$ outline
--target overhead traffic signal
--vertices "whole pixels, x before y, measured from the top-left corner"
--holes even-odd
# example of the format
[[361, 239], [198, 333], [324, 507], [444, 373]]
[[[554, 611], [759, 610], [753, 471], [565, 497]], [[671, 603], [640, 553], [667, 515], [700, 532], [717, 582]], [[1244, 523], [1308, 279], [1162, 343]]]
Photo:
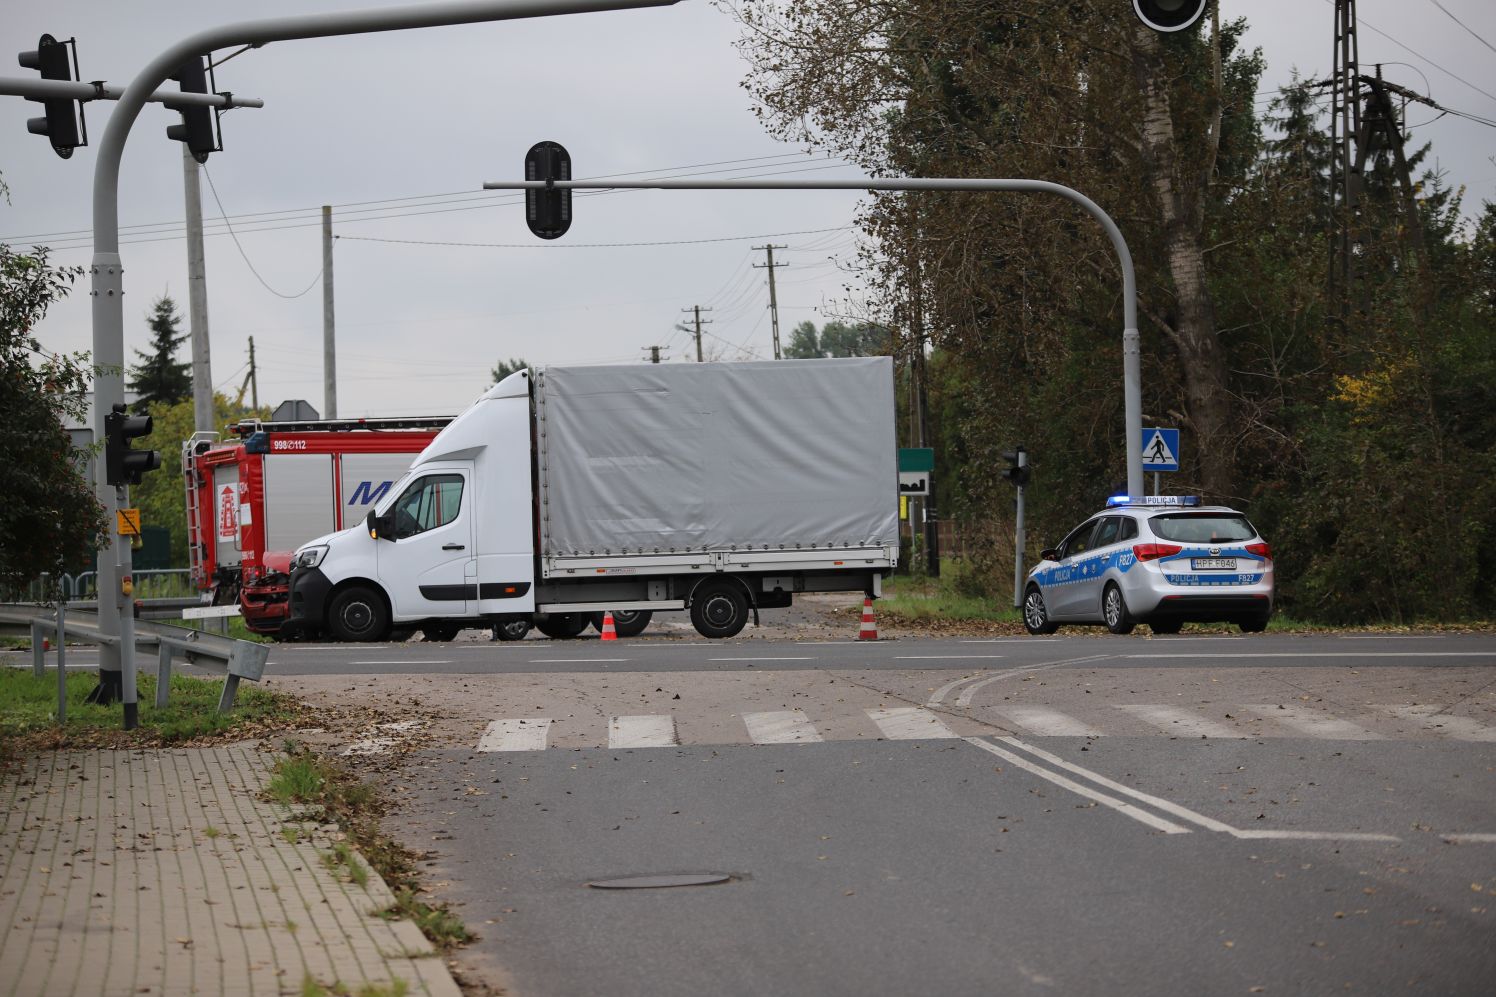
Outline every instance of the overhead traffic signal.
[[1132, 0], [1136, 14], [1148, 27], [1161, 32], [1173, 32], [1182, 30], [1191, 26], [1201, 17], [1209, 0]]
[[[572, 193], [570, 189], [526, 189], [526, 221], [532, 233], [543, 239], [556, 239], [565, 234], [572, 221]], [[558, 143], [546, 141], [533, 145], [525, 157], [525, 180], [568, 181], [572, 178], [570, 154]]]
[[1006, 452], [1001, 455], [1011, 465], [1006, 471], [1002, 472], [1002, 477], [1017, 487], [1021, 488], [1026, 486], [1030, 480], [1032, 471], [1026, 462], [1026, 449], [1021, 445], [1013, 452]]
[[[197, 163], [206, 163], [211, 152], [220, 151], [215, 128], [216, 110], [206, 106], [196, 105], [179, 108], [183, 123], [168, 126], [166, 133], [170, 139], [185, 142]], [[203, 56], [187, 59], [172, 78], [177, 81], [182, 92], [206, 94], [210, 92]]]
[[[56, 154], [63, 158], [71, 158], [74, 148], [87, 143], [81, 132], [78, 102], [69, 98], [44, 98], [26, 97], [43, 103], [46, 116], [28, 119], [27, 126], [30, 133], [48, 136]], [[39, 71], [43, 79], [72, 82], [75, 78], [67, 47], [74, 42], [59, 42], [49, 34], [42, 34], [37, 50], [19, 52], [18, 60], [20, 67]]]
[[131, 439], [151, 435], [154, 420], [149, 416], [127, 415], [125, 405], [116, 402], [105, 418], [105, 448], [106, 482], [112, 486], [141, 484], [143, 473], [160, 468], [161, 454], [153, 450], [132, 450], [130, 444]]

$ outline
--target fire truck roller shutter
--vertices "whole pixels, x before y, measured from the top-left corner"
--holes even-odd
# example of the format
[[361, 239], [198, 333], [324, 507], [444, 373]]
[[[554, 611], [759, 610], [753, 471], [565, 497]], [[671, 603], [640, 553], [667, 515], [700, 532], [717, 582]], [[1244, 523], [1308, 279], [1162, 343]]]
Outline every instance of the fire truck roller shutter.
[[409, 469], [416, 453], [346, 453], [341, 456], [341, 507], [339, 528], [345, 529], [361, 522], [370, 510], [389, 494], [393, 486]]
[[331, 454], [270, 454], [264, 458], [265, 498], [265, 549], [269, 551], [292, 551], [307, 541], [335, 530], [335, 513]]
[[212, 532], [215, 555], [214, 561], [219, 567], [237, 566], [242, 560], [239, 544], [240, 533], [239, 514], [239, 476], [237, 464], [219, 465], [213, 469], [213, 507]]

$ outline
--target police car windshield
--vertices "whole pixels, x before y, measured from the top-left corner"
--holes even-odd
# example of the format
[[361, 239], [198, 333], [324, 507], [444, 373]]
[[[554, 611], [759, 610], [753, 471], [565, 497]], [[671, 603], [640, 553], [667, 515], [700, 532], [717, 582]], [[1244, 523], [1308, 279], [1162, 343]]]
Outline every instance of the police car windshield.
[[1204, 513], [1200, 514], [1174, 513], [1150, 517], [1150, 524], [1156, 536], [1162, 539], [1183, 543], [1198, 544], [1208, 544], [1251, 540], [1256, 533], [1244, 516], [1236, 514]]

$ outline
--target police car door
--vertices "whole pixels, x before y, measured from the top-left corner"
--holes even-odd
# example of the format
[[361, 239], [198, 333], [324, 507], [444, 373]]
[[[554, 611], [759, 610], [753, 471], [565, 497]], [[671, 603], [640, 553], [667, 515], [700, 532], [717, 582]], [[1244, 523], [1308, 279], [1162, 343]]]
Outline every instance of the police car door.
[[1081, 591], [1085, 579], [1082, 573], [1085, 559], [1089, 557], [1091, 542], [1098, 520], [1090, 520], [1072, 532], [1063, 542], [1060, 549], [1059, 568], [1054, 573], [1055, 584], [1044, 592], [1045, 601], [1052, 619], [1072, 619], [1085, 615], [1091, 607], [1085, 592]]

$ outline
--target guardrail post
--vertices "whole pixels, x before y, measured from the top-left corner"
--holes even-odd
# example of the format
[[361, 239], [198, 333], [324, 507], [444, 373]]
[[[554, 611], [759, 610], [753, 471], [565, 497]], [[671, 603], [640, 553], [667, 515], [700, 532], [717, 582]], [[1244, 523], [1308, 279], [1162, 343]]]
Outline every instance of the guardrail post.
[[34, 677], [40, 678], [44, 676], [43, 625], [40, 619], [33, 619], [30, 623], [30, 637], [32, 646], [33, 668]]
[[157, 683], [155, 702], [155, 708], [160, 709], [167, 707], [173, 651], [169, 643], [163, 640], [158, 644], [158, 660]]
[[238, 685], [241, 677], [230, 672], [226, 677], [218, 706], [218, 713], [225, 713], [232, 709], [235, 701]]
[[[59, 597], [57, 608], [56, 628], [57, 646], [57, 683], [58, 697], [57, 720], [59, 727], [66, 723], [66, 665], [65, 636], [66, 589], [64, 586]], [[70, 581], [65, 575], [63, 581], [65, 585]]]

